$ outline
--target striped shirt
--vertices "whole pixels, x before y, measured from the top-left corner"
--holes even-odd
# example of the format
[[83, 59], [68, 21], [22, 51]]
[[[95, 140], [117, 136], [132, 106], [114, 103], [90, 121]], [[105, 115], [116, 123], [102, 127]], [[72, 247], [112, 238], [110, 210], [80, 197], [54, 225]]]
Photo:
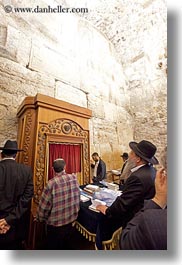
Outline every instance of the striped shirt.
[[37, 212], [37, 220], [42, 221], [46, 221], [47, 225], [58, 226], [62, 226], [68, 224], [72, 222], [77, 219], [79, 209], [80, 199], [80, 193], [79, 186], [76, 175], [72, 174], [67, 174], [64, 170], [60, 173], [56, 173], [54, 178], [50, 179], [48, 183], [45, 187], [42, 193]]

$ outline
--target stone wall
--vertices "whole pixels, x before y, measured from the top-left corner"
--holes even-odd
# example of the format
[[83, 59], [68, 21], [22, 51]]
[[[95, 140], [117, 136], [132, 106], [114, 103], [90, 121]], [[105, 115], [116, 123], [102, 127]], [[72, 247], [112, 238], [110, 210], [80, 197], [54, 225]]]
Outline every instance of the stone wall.
[[[110, 1], [110, 5], [105, 5], [103, 1], [51, 1], [52, 7], [61, 4], [65, 6], [88, 7], [89, 13], [82, 15], [77, 14], [33, 13], [5, 13], [3, 2], [7, 5], [7, 1], [0, 1], [0, 138], [1, 146], [7, 138], [16, 139], [17, 135], [17, 124], [16, 111], [24, 97], [38, 93], [45, 94], [80, 106], [87, 107], [92, 110], [93, 116], [90, 121], [91, 153], [97, 151], [106, 162], [108, 169], [120, 167], [121, 161], [120, 154], [124, 151], [129, 151], [128, 142], [134, 139], [138, 141], [144, 138], [155, 142], [160, 150], [167, 141], [167, 125], [166, 56], [166, 7], [164, 1], [134, 1], [134, 3], [123, 1]], [[11, 6], [16, 7], [37, 7], [36, 1], [12, 1]], [[39, 1], [39, 6], [44, 7], [50, 5], [50, 0]]]
[[[127, 85], [123, 91], [125, 102], [123, 106], [131, 117], [133, 122], [132, 126], [134, 140], [139, 141], [145, 139], [153, 141], [159, 149], [159, 154], [163, 146], [167, 144], [167, 5], [166, 1], [160, 0], [141, 0], [133, 1], [117, 0], [109, 1], [108, 5], [105, 4], [106, 0], [94, 1], [83, 0], [82, 4], [88, 8], [89, 12], [84, 14], [85, 18], [93, 23], [111, 42], [114, 46], [117, 60], [123, 67], [123, 71]], [[65, 0], [70, 5], [76, 4], [76, 0]]]

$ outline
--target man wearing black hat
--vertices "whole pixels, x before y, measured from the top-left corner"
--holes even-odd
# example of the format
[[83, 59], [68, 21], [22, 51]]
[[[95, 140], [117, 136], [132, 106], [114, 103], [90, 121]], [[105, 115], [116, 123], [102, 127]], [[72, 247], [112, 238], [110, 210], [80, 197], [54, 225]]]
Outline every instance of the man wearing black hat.
[[[108, 240], [111, 235], [108, 235], [106, 231], [108, 225], [113, 228], [113, 231], [120, 226], [125, 227], [128, 221], [142, 208], [144, 204], [144, 200], [153, 198], [155, 194], [154, 175], [154, 171], [153, 164], [158, 164], [158, 160], [154, 156], [157, 150], [155, 145], [148, 141], [144, 140], [138, 143], [134, 142], [129, 143], [131, 150], [129, 154], [129, 158], [135, 165], [130, 175], [125, 182], [123, 190], [121, 195], [116, 198], [116, 199], [110, 207], [103, 205], [98, 205], [97, 210], [101, 211], [107, 217], [104, 221], [100, 226], [100, 235], [101, 240]], [[96, 241], [97, 247], [101, 249], [102, 246], [99, 241]]]
[[150, 200], [145, 201], [144, 208], [140, 211], [128, 222], [126, 227], [122, 231], [120, 238], [120, 249], [127, 250], [167, 250], [167, 147], [166, 145], [161, 154], [160, 165], [161, 163], [161, 168], [157, 171], [155, 181], [155, 186], [156, 192], [154, 197]]
[[16, 141], [7, 140], [4, 147], [0, 147], [1, 152], [0, 171], [0, 249], [21, 249], [21, 243], [25, 238], [25, 233], [24, 226], [25, 225], [24, 219], [30, 206], [30, 203], [33, 196], [33, 188], [32, 171], [30, 167], [26, 165], [18, 163], [15, 160], [17, 152], [24, 150], [18, 149]]

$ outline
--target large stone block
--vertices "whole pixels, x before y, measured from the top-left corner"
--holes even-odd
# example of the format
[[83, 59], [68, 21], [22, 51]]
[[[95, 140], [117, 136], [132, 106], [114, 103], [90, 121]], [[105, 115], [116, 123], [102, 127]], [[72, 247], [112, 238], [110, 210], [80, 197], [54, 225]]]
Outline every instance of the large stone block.
[[30, 95], [34, 95], [37, 93], [41, 93], [45, 94], [49, 96], [54, 96], [55, 82], [55, 80], [51, 77], [47, 75], [27, 69], [19, 64], [6, 59], [0, 57], [0, 66], [1, 80], [0, 87], [1, 91], [4, 91], [13, 95], [18, 98], [18, 94], [24, 97]]
[[7, 38], [7, 27], [3, 25], [0, 24], [0, 45], [3, 47], [5, 47]]
[[104, 120], [105, 116], [104, 107], [104, 103], [102, 99], [98, 97], [97, 97], [93, 94], [88, 94], [88, 107], [91, 111], [92, 109], [92, 114], [93, 116], [99, 118], [103, 118]]
[[10, 53], [15, 59], [18, 63], [25, 66], [28, 65], [29, 61], [31, 45], [31, 38], [23, 32], [9, 25], [8, 24], [7, 31], [7, 38], [5, 47], [8, 53]]
[[112, 103], [106, 102], [104, 102], [104, 108], [105, 116], [105, 120], [111, 121], [112, 122], [116, 122], [117, 120], [117, 112], [116, 105]]
[[83, 107], [87, 108], [87, 97], [86, 93], [85, 93], [77, 88], [71, 86], [71, 85], [58, 81], [56, 83], [56, 88], [55, 97], [57, 98], [73, 104]]
[[43, 45], [37, 43], [33, 43], [32, 45], [31, 54], [29, 65], [30, 69], [38, 71], [38, 72], [47, 74], [54, 77], [54, 78], [58, 80], [62, 80], [68, 82], [73, 85], [79, 87], [80, 85], [80, 79], [77, 65], [75, 60], [69, 56], [60, 51], [62, 50], [58, 51], [52, 50], [51, 47], [47, 47]]

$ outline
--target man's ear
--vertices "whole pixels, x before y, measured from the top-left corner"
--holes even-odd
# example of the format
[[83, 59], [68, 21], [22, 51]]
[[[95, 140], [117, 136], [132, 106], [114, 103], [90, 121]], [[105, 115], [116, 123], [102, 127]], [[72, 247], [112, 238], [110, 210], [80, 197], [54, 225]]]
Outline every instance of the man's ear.
[[142, 158], [141, 158], [137, 156], [137, 162], [138, 164], [141, 160], [142, 162]]

